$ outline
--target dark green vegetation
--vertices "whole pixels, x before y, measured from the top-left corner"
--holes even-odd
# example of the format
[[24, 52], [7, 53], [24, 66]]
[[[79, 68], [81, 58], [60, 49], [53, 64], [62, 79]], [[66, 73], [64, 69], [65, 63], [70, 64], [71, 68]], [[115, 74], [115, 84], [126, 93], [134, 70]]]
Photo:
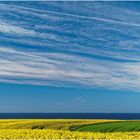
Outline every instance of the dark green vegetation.
[[95, 124], [85, 125], [77, 126], [73, 126], [72, 125], [71, 130], [76, 131], [94, 132], [133, 132], [131, 131], [136, 132], [140, 131], [140, 121], [119, 121], [121, 122], [117, 121], [119, 122], [107, 122]]

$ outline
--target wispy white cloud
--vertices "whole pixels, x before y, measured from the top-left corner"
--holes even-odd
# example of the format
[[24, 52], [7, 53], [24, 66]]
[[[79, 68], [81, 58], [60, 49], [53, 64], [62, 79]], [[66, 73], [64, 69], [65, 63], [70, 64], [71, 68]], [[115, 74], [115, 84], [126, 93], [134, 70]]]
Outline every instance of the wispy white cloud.
[[[128, 16], [123, 20], [121, 15], [120, 17], [120, 21], [118, 15], [110, 18], [108, 18], [105, 10], [104, 15], [100, 14], [100, 3], [92, 3], [95, 10], [95, 15], [92, 15], [92, 9], [87, 17], [81, 13], [66, 12], [64, 7], [64, 11], [58, 12], [50, 10], [49, 9], [52, 5], [48, 3], [48, 10], [40, 10], [29, 5], [32, 8], [26, 8], [22, 5], [18, 6], [7, 4], [0, 4], [2, 15], [9, 13], [11, 15], [6, 17], [0, 15], [0, 82], [41, 85], [64, 86], [72, 86], [76, 87], [81, 86], [90, 88], [97, 87], [102, 87], [114, 89], [136, 90], [140, 90], [140, 50], [139, 46], [140, 32], [140, 22], [136, 19], [140, 12], [129, 9], [122, 11], [122, 8], [107, 4], [113, 11], [113, 8], [123, 13], [121, 14]], [[133, 22], [127, 22], [128, 17], [133, 19]]]
[[61, 102], [56, 103], [57, 106], [64, 106], [65, 104]]
[[[10, 48], [10, 49], [5, 50], [9, 57], [0, 60], [0, 73], [1, 81], [5, 81], [7, 80], [12, 82], [15, 81], [16, 83], [33, 84], [45, 85], [64, 86], [78, 85], [91, 87], [98, 86], [102, 87], [103, 86], [109, 88], [114, 88], [139, 89], [140, 75], [139, 69], [140, 69], [139, 65], [140, 63], [136, 62], [137, 63], [124, 63], [112, 62], [108, 63], [108, 61], [104, 60], [100, 61], [100, 60], [86, 58], [82, 58], [78, 56], [62, 54], [63, 53], [36, 53], [30, 52], [29, 54], [24, 52], [20, 51], [19, 52]], [[0, 54], [4, 52], [1, 48], [0, 53]], [[12, 59], [11, 56], [15, 56]]]
[[84, 103], [86, 102], [86, 100], [83, 96], [79, 96], [75, 98], [71, 101], [74, 103], [79, 103], [77, 104], [81, 103], [79, 104]]
[[35, 32], [21, 28], [17, 26], [9, 25], [11, 24], [3, 23], [1, 21], [0, 26], [0, 32], [5, 33], [14, 34], [27, 35], [33, 35], [31, 36], [35, 35]]
[[[81, 15], [75, 14], [71, 14], [63, 12], [58, 12], [47, 10], [43, 10], [31, 8], [24, 7], [20, 6], [12, 5], [12, 6], [7, 4], [7, 6], [9, 6], [13, 8], [14, 7], [20, 9], [28, 10], [32, 10], [38, 12], [42, 12], [54, 14], [65, 16], [67, 17], [68, 16], [76, 18], [82, 18], [87, 19], [100, 21], [104, 22], [108, 22], [116, 24], [119, 24], [131, 26], [136, 26], [140, 27], [140, 24], [135, 23], [131, 22], [127, 22], [114, 20], [104, 18], [94, 17]], [[139, 13], [134, 13], [139, 15], [140, 15]], [[131, 14], [133, 13], [128, 13]], [[128, 10], [127, 12], [129, 12]]]

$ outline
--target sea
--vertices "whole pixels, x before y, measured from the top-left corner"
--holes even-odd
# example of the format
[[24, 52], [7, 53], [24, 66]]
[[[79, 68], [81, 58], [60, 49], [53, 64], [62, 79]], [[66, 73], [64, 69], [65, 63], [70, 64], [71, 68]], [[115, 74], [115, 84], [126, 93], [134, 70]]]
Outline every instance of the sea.
[[140, 113], [0, 113], [0, 119], [110, 119], [127, 120], [140, 120]]

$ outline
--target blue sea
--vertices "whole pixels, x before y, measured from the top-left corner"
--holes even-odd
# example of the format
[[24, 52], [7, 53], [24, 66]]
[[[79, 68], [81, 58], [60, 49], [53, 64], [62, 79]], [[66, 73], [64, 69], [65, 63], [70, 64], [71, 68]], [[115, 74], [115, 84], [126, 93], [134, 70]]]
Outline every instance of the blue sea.
[[0, 119], [112, 119], [129, 120], [139, 120], [140, 118], [140, 113], [0, 113]]

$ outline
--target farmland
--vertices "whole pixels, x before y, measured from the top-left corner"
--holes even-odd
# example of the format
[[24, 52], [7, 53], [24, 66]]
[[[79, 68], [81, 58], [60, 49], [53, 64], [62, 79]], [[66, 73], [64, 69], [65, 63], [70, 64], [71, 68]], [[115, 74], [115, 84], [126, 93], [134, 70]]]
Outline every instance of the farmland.
[[55, 119], [57, 120], [46, 119], [38, 120], [28, 119], [30, 120], [14, 119], [8, 120], [0, 120], [0, 139], [51, 139], [80, 139], [101, 138], [107, 138], [105, 139], [112, 138], [117, 138], [130, 139], [135, 138], [140, 139], [140, 121], [130, 121], [110, 120], [61, 120]]
[[136, 132], [140, 131], [140, 121], [119, 121], [115, 122], [107, 122], [95, 124], [86, 125], [76, 126], [71, 127], [71, 130], [75, 131], [88, 132]]

